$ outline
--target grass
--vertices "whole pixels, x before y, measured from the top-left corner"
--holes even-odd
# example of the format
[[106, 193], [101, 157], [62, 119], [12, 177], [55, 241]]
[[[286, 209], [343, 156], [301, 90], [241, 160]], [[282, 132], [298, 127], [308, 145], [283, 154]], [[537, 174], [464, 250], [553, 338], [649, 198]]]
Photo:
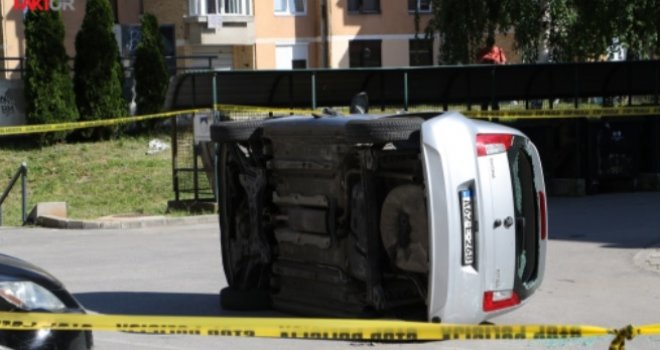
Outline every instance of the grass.
[[[167, 209], [167, 201], [173, 199], [171, 151], [167, 150], [153, 155], [146, 155], [149, 140], [156, 137], [170, 144], [170, 137], [165, 135], [126, 137], [115, 140], [90, 143], [59, 144], [41, 148], [30, 148], [4, 145], [0, 146], [0, 191], [3, 191], [22, 162], [26, 162], [28, 167], [28, 212], [37, 202], [62, 201], [67, 203], [69, 217], [79, 219], [90, 219], [113, 214], [137, 214], [152, 215], [165, 214]], [[3, 205], [3, 225], [21, 225], [21, 190], [19, 181]]]

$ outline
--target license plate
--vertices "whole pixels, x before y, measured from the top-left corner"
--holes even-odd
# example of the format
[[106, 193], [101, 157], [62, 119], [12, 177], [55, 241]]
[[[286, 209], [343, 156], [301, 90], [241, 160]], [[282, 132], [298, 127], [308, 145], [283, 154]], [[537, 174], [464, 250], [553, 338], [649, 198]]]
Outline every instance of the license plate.
[[460, 194], [462, 225], [463, 247], [462, 262], [464, 266], [469, 266], [474, 264], [474, 253], [473, 208], [473, 195], [471, 190], [461, 190]]

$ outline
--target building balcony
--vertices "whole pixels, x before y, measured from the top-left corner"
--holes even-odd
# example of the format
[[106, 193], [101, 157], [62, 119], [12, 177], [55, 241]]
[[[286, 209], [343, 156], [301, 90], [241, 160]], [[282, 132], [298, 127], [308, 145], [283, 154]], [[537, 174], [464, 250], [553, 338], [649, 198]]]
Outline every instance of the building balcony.
[[255, 29], [252, 0], [189, 0], [189, 14], [185, 18], [187, 30], [187, 38], [189, 43], [195, 45], [250, 45], [255, 43]]

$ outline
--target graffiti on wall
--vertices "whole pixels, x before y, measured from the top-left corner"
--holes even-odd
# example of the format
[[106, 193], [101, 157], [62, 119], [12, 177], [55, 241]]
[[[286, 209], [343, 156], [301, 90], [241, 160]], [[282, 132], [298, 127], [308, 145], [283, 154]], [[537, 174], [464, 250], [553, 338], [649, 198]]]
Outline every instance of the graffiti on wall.
[[0, 113], [3, 114], [11, 114], [16, 112], [15, 99], [10, 95], [9, 91], [5, 91], [4, 95], [0, 96]]
[[25, 106], [23, 92], [23, 85], [21, 81], [15, 80], [0, 80], [0, 126], [24, 125], [26, 123], [25, 112]]

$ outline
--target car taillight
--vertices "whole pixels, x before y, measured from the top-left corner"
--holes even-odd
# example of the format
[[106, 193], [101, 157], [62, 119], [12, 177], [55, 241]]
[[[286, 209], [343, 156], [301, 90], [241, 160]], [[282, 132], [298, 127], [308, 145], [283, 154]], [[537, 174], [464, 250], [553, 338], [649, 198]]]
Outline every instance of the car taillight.
[[540, 215], [541, 235], [541, 240], [545, 240], [547, 237], [547, 215], [546, 200], [544, 192], [539, 192], [538, 195]]
[[476, 142], [477, 154], [479, 157], [484, 156], [506, 152], [512, 145], [513, 135], [509, 134], [478, 134], [476, 138]]
[[505, 291], [488, 291], [484, 293], [483, 310], [486, 312], [490, 312], [511, 307], [520, 304], [520, 299], [516, 292], [510, 290]]

